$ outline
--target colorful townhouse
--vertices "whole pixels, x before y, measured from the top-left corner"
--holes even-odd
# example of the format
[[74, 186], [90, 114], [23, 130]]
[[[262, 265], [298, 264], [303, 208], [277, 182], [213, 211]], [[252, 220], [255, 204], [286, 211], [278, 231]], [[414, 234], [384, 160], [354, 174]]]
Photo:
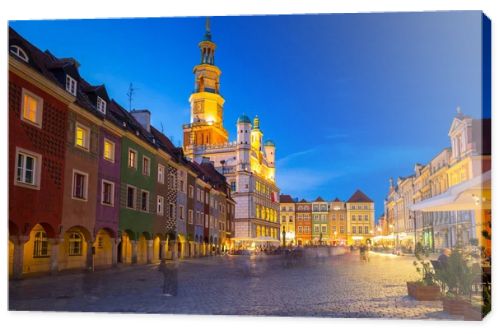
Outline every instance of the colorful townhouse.
[[281, 194], [280, 197], [280, 232], [281, 242], [283, 246], [283, 237], [284, 237], [286, 245], [296, 245], [296, 223], [295, 202], [290, 195], [285, 195]]
[[312, 240], [314, 244], [327, 244], [329, 241], [328, 215], [328, 204], [322, 197], [317, 197], [312, 203]]
[[347, 213], [346, 204], [338, 198], [335, 198], [329, 205], [330, 242], [331, 244], [336, 245], [347, 245]]
[[[207, 181], [207, 172], [193, 166], [170, 140], [150, 124], [150, 112], [146, 110], [135, 110], [130, 113], [109, 97], [104, 85], [92, 85], [79, 75], [79, 64], [74, 58], [57, 58], [48, 51], [42, 52], [10, 28], [9, 35], [9, 162], [9, 172], [9, 276], [15, 278], [37, 272], [53, 272], [70, 269], [86, 269], [132, 263], [150, 263], [165, 259], [195, 255], [195, 244], [186, 247], [186, 242], [198, 237], [198, 252], [207, 244], [200, 233], [185, 226], [194, 223], [194, 202], [189, 204], [187, 192], [192, 191], [190, 198], [194, 200], [194, 185], [202, 185], [200, 199], [210, 187], [229, 188], [224, 176], [212, 169], [213, 176]], [[234, 219], [234, 206], [230, 192], [219, 191], [232, 213], [228, 218]], [[224, 236], [234, 236], [234, 221], [229, 221]], [[217, 247], [221, 248], [220, 237], [214, 239]]]
[[296, 203], [295, 202], [296, 224], [295, 228], [296, 230], [296, 241], [298, 246], [303, 246], [311, 244], [312, 240], [312, 204], [303, 199]]
[[346, 202], [347, 212], [347, 245], [353, 245], [362, 244], [370, 242], [372, 237], [373, 237], [375, 225], [375, 217], [374, 202], [365, 194], [361, 190], [357, 190]]

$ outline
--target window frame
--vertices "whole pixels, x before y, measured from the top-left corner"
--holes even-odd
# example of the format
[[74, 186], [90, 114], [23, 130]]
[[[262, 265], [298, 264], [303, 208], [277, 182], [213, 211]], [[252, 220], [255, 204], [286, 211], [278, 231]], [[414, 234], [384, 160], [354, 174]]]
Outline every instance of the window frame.
[[[137, 187], [127, 184], [126, 188], [127, 190], [126, 196], [126, 200], [125, 207], [129, 209], [136, 210], [137, 208]], [[129, 189], [133, 189], [133, 201], [132, 206], [129, 206]]]
[[[34, 237], [33, 254], [33, 258], [46, 258], [50, 257], [49, 252], [49, 244], [47, 234], [45, 231], [41, 230], [42, 231], [36, 231]], [[40, 233], [41, 237], [37, 237]]]
[[[16, 56], [22, 60], [28, 63], [29, 62], [29, 58], [27, 54], [21, 46], [14, 44], [9, 46], [9, 52]], [[11, 50], [14, 48], [16, 51]]]
[[[150, 193], [149, 191], [142, 189], [141, 188], [140, 205], [140, 211], [143, 212], [149, 212]], [[147, 195], [146, 200], [146, 209], [143, 209], [143, 194], [145, 194]]]
[[[42, 159], [42, 155], [16, 146], [15, 162], [14, 171], [14, 185], [39, 190], [41, 183], [41, 173]], [[28, 183], [18, 179], [19, 174], [18, 163], [19, 159], [19, 155], [22, 155], [30, 157], [34, 159], [33, 169], [33, 183]], [[23, 166], [27, 165], [26, 164], [26, 159], [23, 160]], [[25, 174], [25, 167], [23, 167], [23, 174]]]
[[[164, 216], [165, 212], [165, 200], [164, 196], [158, 195], [157, 194], [156, 209], [157, 209], [156, 211], [157, 215], [162, 216]], [[161, 211], [160, 209], [161, 207]]]
[[[72, 172], [72, 188], [71, 197], [72, 199], [87, 202], [88, 200], [88, 192], [89, 178], [89, 174], [82, 171], [81, 170], [73, 169]], [[76, 174], [80, 174], [80, 175], [84, 176], [84, 188], [83, 193], [84, 193], [82, 198], [78, 197], [75, 196], [75, 192], [76, 180], [75, 178]]]
[[[20, 112], [21, 120], [31, 125], [35, 126], [39, 128], [42, 128], [43, 115], [43, 102], [44, 102], [43, 98], [32, 92], [24, 88], [22, 88], [21, 99], [21, 110]], [[35, 118], [36, 118], [35, 122], [34, 122], [29, 119], [25, 117], [25, 96], [28, 96], [32, 98], [37, 101], [37, 108]]]
[[[129, 147], [128, 149], [127, 162], [128, 168], [138, 169], [137, 162], [138, 154], [137, 150], [134, 149]], [[133, 152], [134, 154], [134, 158], [133, 165], [130, 164], [131, 160], [130, 153]]]
[[[165, 184], [165, 166], [159, 163], [158, 163], [157, 180], [157, 182], [161, 184]], [[161, 174], [161, 178], [160, 180], [160, 176]]]
[[[146, 176], [150, 176], [151, 166], [151, 158], [145, 155], [143, 155], [142, 162], [142, 175]], [[147, 161], [147, 171], [145, 171], [145, 161]]]
[[[72, 95], [76, 97], [77, 95], [77, 80], [67, 74], [66, 77], [65, 86], [65, 90]], [[71, 83], [75, 85], [72, 87]]]
[[[104, 179], [102, 179], [101, 184], [101, 205], [109, 206], [110, 207], [114, 207], [115, 198], [115, 183], [111, 181]], [[110, 199], [111, 199], [110, 203], [105, 202], [104, 200], [105, 196], [104, 197], [105, 184], [111, 185], [111, 195]]]
[[[115, 153], [116, 155], [115, 146], [115, 142], [107, 138], [104, 138], [103, 145], [103, 159], [109, 162], [114, 163], [115, 163]], [[112, 153], [112, 157], [111, 159], [107, 157], [106, 156], [106, 144], [110, 144], [111, 145]]]
[[[75, 147], [76, 147], [83, 150], [88, 151], [90, 150], [90, 137], [91, 131], [90, 133], [90, 128], [86, 126], [79, 122], [75, 122], [75, 134], [74, 132]], [[85, 131], [86, 131], [86, 136], [83, 138], [85, 146], [81, 146], [77, 143], [78, 139], [77, 136], [78, 132], [78, 128], [80, 128]]]
[[[68, 256], [82, 256], [83, 250], [83, 237], [81, 233], [79, 232], [71, 232], [69, 237], [68, 240]], [[71, 246], [75, 246], [73, 245], [78, 245], [78, 251], [74, 252], [75, 249]], [[77, 234], [78, 238], [75, 237]]]
[[106, 113], [107, 103], [104, 99], [99, 96], [97, 96], [96, 107], [97, 110], [101, 113], [105, 115]]

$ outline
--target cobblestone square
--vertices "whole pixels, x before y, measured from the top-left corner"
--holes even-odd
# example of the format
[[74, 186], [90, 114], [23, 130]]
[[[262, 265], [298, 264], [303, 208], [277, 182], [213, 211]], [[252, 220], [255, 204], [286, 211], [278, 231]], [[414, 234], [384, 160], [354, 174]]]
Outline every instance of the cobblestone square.
[[157, 264], [128, 266], [88, 273], [78, 273], [27, 279], [19, 281], [11, 281], [9, 287], [9, 310], [19, 310], [102, 312], [122, 312], [192, 314], [342, 317], [434, 319], [455, 319], [442, 311], [441, 302], [418, 302], [407, 297], [406, 281], [416, 279], [416, 273], [412, 264], [413, 258], [388, 255], [372, 254], [369, 262], [361, 262], [357, 253], [325, 257], [306, 257], [291, 265], [281, 256], [227, 256], [184, 260], [179, 263], [177, 296], [168, 297], [162, 294], [164, 275], [160, 272]]

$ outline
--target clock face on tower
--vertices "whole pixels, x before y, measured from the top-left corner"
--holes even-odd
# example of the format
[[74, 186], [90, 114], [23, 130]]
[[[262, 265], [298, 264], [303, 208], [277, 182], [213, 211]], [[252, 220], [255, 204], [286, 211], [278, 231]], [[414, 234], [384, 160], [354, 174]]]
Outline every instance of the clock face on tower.
[[200, 101], [196, 102], [195, 101], [194, 108], [194, 113], [196, 113], [196, 114], [201, 112], [202, 110], [202, 102]]

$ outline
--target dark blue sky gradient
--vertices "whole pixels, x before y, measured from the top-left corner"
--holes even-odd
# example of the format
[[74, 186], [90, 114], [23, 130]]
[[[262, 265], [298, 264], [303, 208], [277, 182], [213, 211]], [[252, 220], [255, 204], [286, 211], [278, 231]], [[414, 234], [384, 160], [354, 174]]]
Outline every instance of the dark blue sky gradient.
[[[213, 39], [218, 45], [215, 61], [222, 71], [221, 90], [225, 100], [225, 125], [234, 140], [236, 120], [239, 114], [259, 115], [265, 138], [274, 140], [277, 146], [277, 180], [282, 192], [311, 200], [319, 195], [328, 200], [339, 197], [345, 200], [359, 187], [376, 201], [377, 216], [383, 212], [383, 200], [387, 191], [389, 177], [405, 176], [412, 173], [414, 162], [426, 163], [443, 148], [450, 145], [447, 135], [457, 104], [467, 114], [478, 118], [481, 114], [481, 12], [437, 12], [430, 13], [354, 14], [283, 16], [213, 17], [212, 22]], [[193, 88], [192, 69], [200, 60], [197, 44], [204, 35], [205, 18], [167, 18], [163, 19], [136, 19], [25, 21], [10, 22], [11, 26], [42, 50], [48, 49], [58, 57], [74, 57], [81, 63], [80, 72], [92, 84], [105, 84], [111, 97], [128, 107], [126, 92], [130, 81], [138, 88], [133, 107], [151, 109], [153, 124], [159, 128], [161, 122], [167, 135], [172, 136], [175, 144], [180, 145], [183, 124], [189, 121], [189, 96]]]

